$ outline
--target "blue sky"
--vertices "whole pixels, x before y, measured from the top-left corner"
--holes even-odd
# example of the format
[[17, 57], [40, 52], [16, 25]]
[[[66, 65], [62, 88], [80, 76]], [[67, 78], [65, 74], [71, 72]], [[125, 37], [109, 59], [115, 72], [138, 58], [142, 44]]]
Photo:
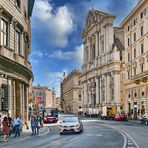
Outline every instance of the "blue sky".
[[82, 64], [83, 60], [83, 47], [82, 43], [81, 36], [82, 31], [85, 24], [85, 20], [89, 10], [91, 9], [93, 4], [93, 9], [94, 9], [106, 12], [116, 15], [117, 17], [115, 21], [115, 26], [119, 26], [120, 23], [136, 4], [137, 0], [36, 0], [35, 3], [33, 13], [31, 20], [32, 26], [31, 54], [29, 59], [31, 63], [34, 75], [34, 79], [33, 86], [38, 84], [47, 86], [56, 90], [57, 96], [60, 94], [60, 85], [59, 85], [63, 78], [63, 72], [69, 73], [75, 69], [81, 69]]

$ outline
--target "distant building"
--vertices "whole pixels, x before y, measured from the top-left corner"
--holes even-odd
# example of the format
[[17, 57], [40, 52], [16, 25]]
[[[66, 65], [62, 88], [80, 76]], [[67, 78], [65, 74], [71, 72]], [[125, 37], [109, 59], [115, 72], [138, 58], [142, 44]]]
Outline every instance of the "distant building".
[[121, 84], [122, 78], [123, 62], [124, 39], [124, 33], [122, 28], [118, 28], [113, 26], [114, 21], [116, 17], [110, 14], [96, 10], [90, 10], [87, 17], [85, 26], [82, 35], [84, 46], [84, 58], [82, 70], [81, 79], [83, 91], [83, 107], [84, 111], [89, 110], [91, 113], [96, 114], [100, 111], [105, 111], [107, 114], [107, 108], [111, 108], [115, 112], [119, 111], [123, 108]]
[[66, 77], [64, 79], [61, 86], [62, 86], [62, 90], [61, 95], [62, 96], [63, 108], [65, 113], [74, 113], [74, 114], [78, 113], [79, 106], [82, 106], [82, 88], [79, 77], [81, 74], [81, 72], [75, 70], [73, 71]]
[[138, 0], [138, 3], [134, 9], [130, 12], [126, 18], [122, 21], [121, 26], [124, 30], [125, 50], [125, 79], [124, 83], [125, 89], [125, 101], [124, 99], [125, 105], [125, 111], [129, 112], [136, 118], [138, 114], [141, 114], [148, 113], [148, 1], [146, 0]]
[[41, 111], [43, 108], [52, 107], [54, 106], [53, 97], [53, 95], [56, 93], [52, 90], [48, 89], [48, 87], [37, 85], [39, 86], [33, 86], [32, 88], [32, 92], [33, 106], [35, 107], [39, 107], [37, 108]]
[[55, 98], [54, 105], [54, 107], [56, 107], [60, 112], [61, 110], [61, 99], [62, 98], [59, 97]]
[[29, 87], [31, 85], [33, 78], [33, 74], [31, 68], [31, 66], [28, 60], [28, 57], [30, 53], [30, 43], [31, 37], [30, 16], [31, 18], [34, 2], [34, 0], [0, 0], [0, 112], [2, 112], [2, 114], [6, 114], [7, 111], [13, 119], [16, 115], [22, 116], [21, 117], [24, 122], [28, 121], [28, 111]]

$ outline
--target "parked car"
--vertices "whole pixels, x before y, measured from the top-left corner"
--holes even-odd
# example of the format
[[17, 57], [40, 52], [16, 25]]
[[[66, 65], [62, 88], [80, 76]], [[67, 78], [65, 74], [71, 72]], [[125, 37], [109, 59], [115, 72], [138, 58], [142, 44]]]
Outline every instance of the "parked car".
[[83, 132], [83, 125], [81, 120], [76, 116], [67, 116], [63, 117], [60, 123], [60, 127], [59, 125], [60, 131], [60, 135], [62, 135], [64, 133], [69, 132], [73, 132], [78, 133]]
[[139, 117], [139, 120], [141, 124], [145, 124], [148, 125], [148, 113], [143, 114], [145, 115]]
[[127, 118], [126, 114], [122, 113], [117, 113], [114, 117], [115, 121], [127, 121]]

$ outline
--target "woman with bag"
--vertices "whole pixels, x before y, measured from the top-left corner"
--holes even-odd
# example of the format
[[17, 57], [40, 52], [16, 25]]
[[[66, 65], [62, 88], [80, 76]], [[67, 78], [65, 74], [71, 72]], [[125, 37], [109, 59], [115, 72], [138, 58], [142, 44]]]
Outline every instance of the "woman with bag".
[[10, 131], [9, 122], [6, 116], [5, 116], [2, 123], [3, 127], [4, 140], [7, 141], [8, 140], [8, 136]]

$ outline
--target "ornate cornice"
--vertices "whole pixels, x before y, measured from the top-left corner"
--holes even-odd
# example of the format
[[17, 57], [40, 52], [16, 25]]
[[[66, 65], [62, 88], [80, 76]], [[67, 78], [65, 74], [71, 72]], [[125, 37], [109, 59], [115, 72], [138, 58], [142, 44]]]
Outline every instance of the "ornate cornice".
[[33, 78], [33, 74], [31, 70], [30, 70], [26, 67], [9, 59], [5, 57], [1, 56], [0, 57], [0, 69], [3, 69], [5, 71], [9, 71], [7, 72], [13, 73], [17, 75], [19, 75], [23, 78], [28, 80], [28, 82]]

